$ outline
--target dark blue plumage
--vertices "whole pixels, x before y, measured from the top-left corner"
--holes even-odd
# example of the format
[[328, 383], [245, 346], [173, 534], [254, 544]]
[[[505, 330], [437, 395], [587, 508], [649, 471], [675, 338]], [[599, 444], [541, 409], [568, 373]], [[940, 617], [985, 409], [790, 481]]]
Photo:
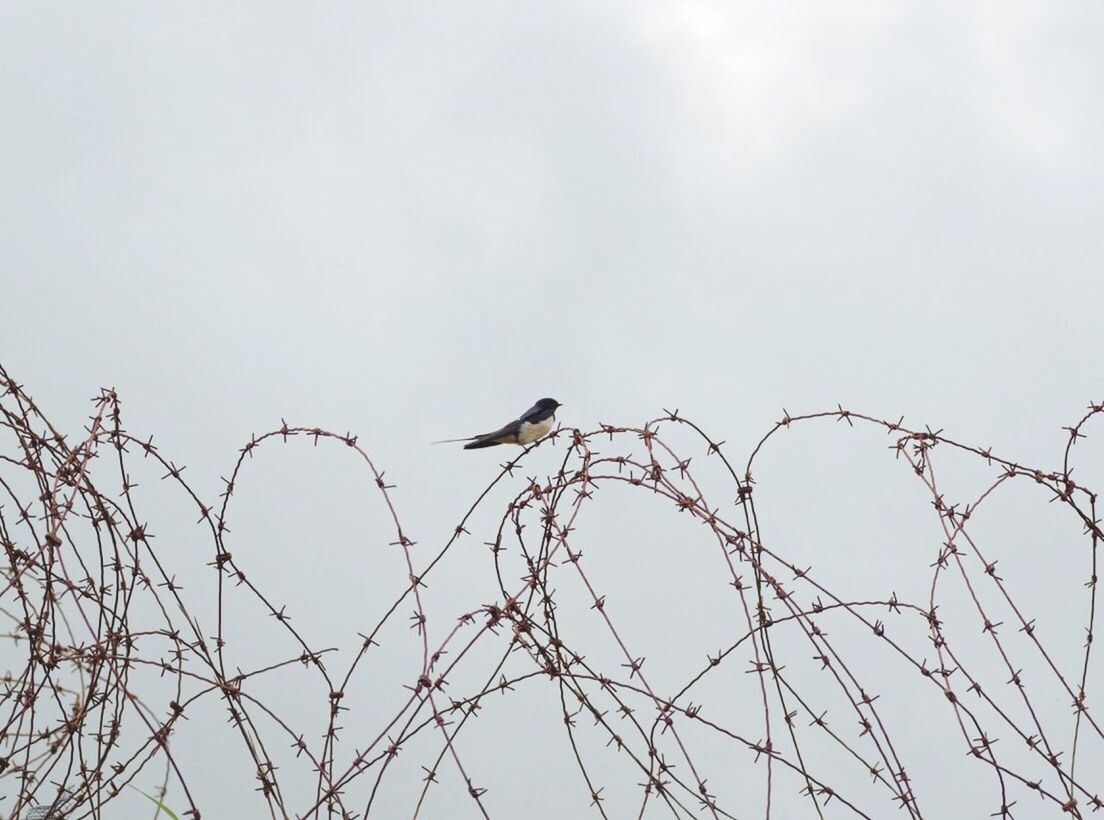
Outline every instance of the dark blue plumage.
[[452, 441], [468, 441], [463, 449], [479, 449], [509, 443], [518, 444], [523, 446], [534, 442], [546, 435], [552, 427], [556, 410], [562, 405], [554, 399], [542, 398], [518, 418], [512, 421], [495, 431], [464, 439], [448, 440]]

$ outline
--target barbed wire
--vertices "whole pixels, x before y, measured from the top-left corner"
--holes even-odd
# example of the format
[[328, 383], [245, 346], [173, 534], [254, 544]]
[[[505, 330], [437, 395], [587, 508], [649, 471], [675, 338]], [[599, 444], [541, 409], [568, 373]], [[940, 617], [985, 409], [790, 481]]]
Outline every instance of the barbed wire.
[[[53, 425], [23, 388], [0, 366], [0, 541], [4, 549], [0, 611], [7, 624], [0, 667], [0, 814], [19, 819], [35, 805], [52, 807], [53, 816], [100, 818], [124, 790], [159, 781], [155, 794], [191, 818], [223, 816], [219, 806], [201, 805], [194, 775], [173, 734], [207, 702], [218, 702], [230, 721], [217, 743], [238, 743], [255, 769], [255, 799], [272, 818], [357, 818], [397, 812], [381, 795], [401, 752], [418, 744], [420, 785], [404, 795], [410, 817], [424, 816], [435, 788], [450, 806], [466, 801], [484, 818], [511, 813], [494, 802], [496, 770], [475, 764], [461, 741], [490, 699], [543, 687], [554, 693], [563, 727], [561, 745], [543, 749], [544, 766], [571, 777], [595, 816], [750, 817], [885, 817], [891, 808], [911, 818], [946, 817], [947, 796], [917, 789], [910, 769], [973, 766], [977, 793], [996, 796], [992, 817], [1083, 816], [1104, 806], [1095, 785], [1102, 728], [1089, 706], [1100, 525], [1096, 492], [1073, 480], [1072, 450], [1104, 405], [1094, 404], [1069, 428], [1060, 470], [1037, 469], [935, 432], [846, 410], [782, 416], [739, 465], [728, 446], [673, 410], [638, 427], [603, 424], [591, 431], [563, 427], [506, 462], [435, 552], [413, 542], [402, 525], [385, 476], [355, 435], [284, 423], [245, 442], [218, 498], [208, 503], [156, 444], [125, 430], [116, 391], [101, 390], [83, 434], [74, 443]], [[368, 470], [406, 568], [390, 604], [342, 668], [332, 647], [320, 647], [292, 622], [293, 605], [264, 591], [233, 552], [227, 518], [249, 460], [263, 449], [299, 440], [344, 448]], [[923, 487], [941, 529], [926, 598], [907, 600], [892, 592], [857, 598], [843, 595], [766, 539], [757, 504], [756, 463], [767, 444], [793, 427], [831, 420], [883, 431], [896, 458]], [[631, 613], [609, 600], [576, 535], [581, 517], [615, 487], [641, 493], [694, 522], [715, 546], [716, 574], [700, 583], [723, 581], [736, 608], [716, 617], [728, 643], [692, 668], [651, 668], [631, 637]], [[1004, 487], [1025, 482], [1060, 507], [1083, 531], [1079, 554], [1086, 568], [1084, 640], [1075, 669], [1059, 661], [998, 566], [1001, 550], [980, 541], [970, 520]], [[164, 479], [195, 511], [211, 547], [206, 558], [216, 583], [215, 612], [198, 611], [155, 545], [155, 526], [139, 512], [132, 474], [136, 458], [160, 466]], [[476, 522], [500, 485], [512, 492], [487, 539], [498, 597], [430, 623], [427, 579], [440, 575], [446, 554], [477, 537]], [[367, 732], [347, 733], [340, 721], [365, 705], [355, 681], [378, 674], [371, 657], [383, 630], [406, 618], [420, 659], [407, 673], [399, 707]], [[227, 638], [228, 598], [235, 589], [263, 613], [296, 651], [262, 666], [240, 669]], [[944, 706], [924, 721], [949, 721], [962, 746], [906, 753], [908, 727], [884, 703], [917, 678]], [[319, 739], [262, 694], [261, 682], [279, 682], [303, 668], [325, 686], [326, 726]], [[992, 478], [969, 503], [949, 501], [936, 474], [936, 451], [951, 450], [986, 466]], [[940, 607], [963, 593], [1003, 674], [1010, 700], [991, 685], [991, 665], [948, 629]], [[520, 469], [536, 447], [563, 447], [557, 471], [543, 479], [521, 477]], [[575, 622], [585, 618], [613, 650], [606, 657], [589, 657]], [[748, 674], [755, 683], [756, 708], [733, 719], [729, 703]], [[280, 773], [288, 749], [311, 768], [310, 786]], [[725, 478], [720, 490], [709, 490], [692, 461], [702, 454]], [[1058, 720], [1044, 683], [1067, 697], [1072, 729]], [[713, 759], [717, 743], [740, 752], [739, 774]], [[864, 668], [876, 652], [891, 688], [879, 690]], [[864, 635], [861, 640], [829, 638], [828, 624]], [[668, 431], [682, 433], [695, 450], [676, 450]], [[779, 801], [798, 793], [804, 808], [783, 810]], [[848, 720], [828, 719], [828, 702], [849, 712]], [[214, 619], [214, 635], [204, 635], [200, 616]], [[751, 772], [762, 778], [759, 790], [745, 788]], [[997, 743], [1017, 738], [1021, 754]], [[681, 606], [675, 591], [660, 606]]]

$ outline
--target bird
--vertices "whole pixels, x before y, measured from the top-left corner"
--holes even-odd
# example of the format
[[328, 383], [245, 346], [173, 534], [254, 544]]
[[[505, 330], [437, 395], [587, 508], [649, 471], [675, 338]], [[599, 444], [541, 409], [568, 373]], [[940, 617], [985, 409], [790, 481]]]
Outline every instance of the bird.
[[542, 438], [551, 431], [555, 418], [555, 412], [561, 405], [557, 400], [550, 398], [542, 398], [515, 420], [509, 422], [495, 431], [470, 437], [433, 442], [435, 444], [466, 442], [464, 449], [478, 449], [505, 444], [528, 445]]

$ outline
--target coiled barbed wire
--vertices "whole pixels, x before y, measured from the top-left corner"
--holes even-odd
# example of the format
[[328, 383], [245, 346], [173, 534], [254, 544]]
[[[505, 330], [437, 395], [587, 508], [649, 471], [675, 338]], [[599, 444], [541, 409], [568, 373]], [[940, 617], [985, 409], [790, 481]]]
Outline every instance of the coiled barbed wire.
[[[230, 721], [217, 743], [238, 743], [253, 763], [257, 806], [273, 818], [358, 818], [382, 813], [381, 791], [402, 751], [419, 743], [421, 785], [404, 796], [414, 818], [427, 812], [432, 789], [450, 789], [446, 803], [469, 802], [482, 817], [503, 816], [494, 799], [495, 770], [473, 768], [460, 742], [484, 707], [531, 687], [551, 687], [561, 710], [562, 742], [546, 756], [573, 777], [595, 816], [780, 817], [779, 795], [801, 792], [804, 816], [883, 818], [891, 808], [913, 818], [947, 816], [915, 787], [909, 768], [972, 765], [997, 817], [1083, 816], [1104, 806], [1095, 784], [1101, 726], [1089, 704], [1100, 526], [1095, 492], [1072, 479], [1072, 449], [1104, 405], [1094, 404], [1071, 426], [1060, 469], [1039, 470], [952, 438], [843, 409], [782, 417], [739, 465], [728, 446], [673, 410], [638, 427], [603, 424], [589, 432], [564, 427], [505, 463], [437, 551], [414, 543], [404, 530], [385, 477], [355, 435], [284, 423], [243, 445], [219, 499], [207, 502], [151, 439], [125, 430], [116, 391], [102, 390], [83, 435], [70, 438], [54, 427], [20, 384], [0, 367], [0, 541], [4, 550], [0, 613], [6, 621], [0, 667], [0, 814], [17, 819], [38, 804], [59, 817], [101, 817], [123, 791], [156, 781], [156, 812], [174, 801], [183, 817], [223, 816], [218, 806], [201, 805], [175, 733], [206, 702], [218, 701]], [[265, 593], [233, 551], [227, 519], [247, 461], [263, 448], [303, 439], [344, 448], [367, 469], [391, 521], [390, 545], [402, 554], [406, 572], [390, 603], [343, 669], [295, 627], [287, 604]], [[914, 601], [886, 594], [845, 598], [766, 539], [756, 505], [755, 463], [772, 438], [819, 419], [883, 430], [896, 457], [924, 487], [943, 534], [930, 566], [929, 595]], [[582, 516], [613, 486], [640, 493], [693, 520], [713, 545], [715, 573], [705, 582], [727, 586], [739, 616], [722, 624], [728, 642], [693, 668], [650, 669], [590, 566], [576, 533]], [[970, 518], [1003, 487], [1025, 482], [1079, 523], [1086, 636], [1076, 669], [1060, 664], [997, 567], [1001, 551], [976, 540]], [[210, 545], [205, 558], [216, 578], [215, 634], [205, 635], [195, 603], [167, 569], [155, 543], [156, 524], [139, 511], [130, 472], [135, 458], [158, 464], [167, 483], [193, 506]], [[855, 658], [877, 648], [896, 679], [920, 678], [944, 706], [929, 718], [954, 725], [962, 746], [910, 759], [898, 737], [907, 732], [888, 714]], [[374, 674], [372, 655], [382, 629], [407, 617], [419, 652], [396, 711], [366, 733], [349, 736], [341, 722], [358, 705], [354, 682]], [[426, 597], [447, 553], [474, 536], [490, 547], [498, 597], [430, 623]], [[230, 593], [246, 596], [297, 649], [279, 661], [242, 670], [228, 647], [224, 606]], [[325, 687], [326, 729], [314, 736], [263, 696], [260, 684], [289, 674], [303, 668]], [[987, 668], [950, 635], [940, 608], [950, 588], [966, 595], [1013, 699], [995, 693]], [[951, 503], [936, 478], [935, 455], [949, 449], [983, 463], [992, 475], [989, 485], [968, 503]], [[750, 678], [756, 683], [757, 718], [729, 721], [712, 682]], [[744, 790], [730, 768], [717, 768], [708, 750], [719, 742], [742, 752], [742, 770], [761, 777], [761, 790]], [[522, 479], [518, 471], [534, 447], [563, 448], [557, 471], [543, 479]], [[500, 484], [516, 488], [487, 538], [469, 528]], [[607, 657], [588, 657], [568, 619], [588, 617], [613, 649]], [[1062, 726], [1034, 693], [1041, 678], [1068, 698], [1071, 726]], [[310, 767], [310, 786], [288, 783], [279, 762], [289, 749]], [[710, 491], [690, 461], [703, 456], [717, 465], [727, 484]], [[858, 645], [830, 637], [826, 623], [855, 625], [866, 636]], [[690, 456], [668, 443], [673, 428], [699, 442]], [[850, 717], [828, 719], [824, 693], [831, 690]], [[595, 737], [625, 764], [595, 762]], [[167, 704], [146, 683], [150, 672], [174, 693]], [[869, 786], [836, 779], [841, 770], [862, 773]], [[816, 662], [812, 670], [797, 666], [795, 647]], [[1001, 739], [1015, 740], [1025, 753], [1009, 754]], [[461, 674], [483, 684], [457, 690]], [[662, 689], [658, 679], [683, 681], [675, 690]]]

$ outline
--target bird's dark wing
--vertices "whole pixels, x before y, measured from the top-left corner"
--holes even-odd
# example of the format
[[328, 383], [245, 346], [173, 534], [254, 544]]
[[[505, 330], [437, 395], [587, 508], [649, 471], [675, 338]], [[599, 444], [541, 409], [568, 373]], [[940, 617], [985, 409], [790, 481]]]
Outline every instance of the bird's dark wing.
[[542, 411], [538, 404], [534, 404], [520, 416], [518, 421], [528, 421], [533, 422], [542, 420], [549, 415], [546, 411]]
[[519, 421], [512, 421], [496, 431], [480, 435], [474, 438], [470, 443], [465, 445], [464, 449], [476, 449], [488, 447], [506, 443], [516, 443], [518, 434]]

